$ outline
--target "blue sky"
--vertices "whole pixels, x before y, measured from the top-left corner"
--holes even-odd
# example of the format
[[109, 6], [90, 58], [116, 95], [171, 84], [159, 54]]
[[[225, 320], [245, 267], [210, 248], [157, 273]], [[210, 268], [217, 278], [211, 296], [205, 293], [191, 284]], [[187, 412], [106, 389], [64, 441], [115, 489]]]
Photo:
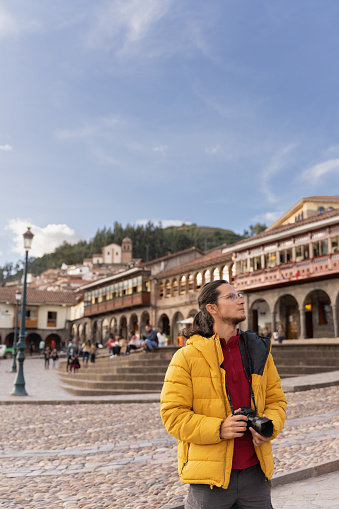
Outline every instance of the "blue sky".
[[147, 220], [170, 222], [188, 222], [231, 229], [239, 233], [256, 221], [270, 223], [303, 196], [339, 194], [339, 33], [337, 25], [339, 6], [338, 0], [287, 0], [283, 2], [240, 0], [57, 0], [50, 2], [35, 0], [0, 0], [0, 112], [0, 150], [1, 192], [0, 263], [16, 261], [22, 252], [21, 235], [30, 224], [35, 235], [32, 256], [50, 251], [65, 239], [72, 242], [93, 236], [97, 228], [113, 225], [114, 221], [134, 224]]

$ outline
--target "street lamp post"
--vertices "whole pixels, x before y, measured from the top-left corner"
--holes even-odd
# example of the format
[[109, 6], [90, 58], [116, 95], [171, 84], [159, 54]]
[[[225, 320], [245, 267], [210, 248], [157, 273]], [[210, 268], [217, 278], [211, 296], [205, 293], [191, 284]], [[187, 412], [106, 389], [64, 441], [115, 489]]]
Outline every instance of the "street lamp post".
[[21, 313], [21, 318], [19, 340], [18, 347], [19, 351], [17, 355], [17, 358], [19, 366], [13, 390], [11, 394], [14, 395], [27, 395], [25, 388], [25, 382], [23, 370], [23, 365], [25, 358], [26, 341], [25, 334], [26, 305], [27, 281], [28, 256], [28, 252], [31, 247], [34, 234], [30, 231], [29, 227], [23, 235], [24, 241], [24, 248], [26, 252], [25, 257], [25, 263], [24, 276]]
[[17, 346], [18, 326], [18, 322], [19, 306], [21, 299], [21, 293], [19, 289], [18, 288], [15, 294], [16, 302], [16, 312], [15, 329], [14, 333], [13, 350], [13, 362], [11, 372], [17, 372], [16, 358], [17, 352]]

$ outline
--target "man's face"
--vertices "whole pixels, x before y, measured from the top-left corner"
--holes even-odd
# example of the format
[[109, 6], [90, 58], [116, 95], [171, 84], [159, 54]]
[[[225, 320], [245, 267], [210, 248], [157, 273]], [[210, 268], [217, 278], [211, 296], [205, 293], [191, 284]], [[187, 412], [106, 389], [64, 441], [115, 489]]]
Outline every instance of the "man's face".
[[241, 297], [239, 297], [236, 291], [231, 285], [227, 284], [223, 284], [218, 287], [219, 295], [217, 300], [216, 307], [217, 312], [213, 319], [220, 320], [227, 323], [231, 323], [235, 325], [245, 320], [246, 318], [244, 306], [244, 299]]
[[146, 325], [146, 332], [150, 332], [151, 328], [151, 326], [150, 325]]

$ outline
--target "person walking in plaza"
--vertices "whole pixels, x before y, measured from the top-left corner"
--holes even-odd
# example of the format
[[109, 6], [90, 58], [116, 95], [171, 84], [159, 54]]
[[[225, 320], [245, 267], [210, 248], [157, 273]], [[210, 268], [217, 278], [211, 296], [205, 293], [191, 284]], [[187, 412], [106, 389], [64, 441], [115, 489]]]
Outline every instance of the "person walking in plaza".
[[280, 324], [278, 328], [278, 343], [281, 344], [282, 344], [284, 339], [285, 339], [285, 332], [283, 326]]
[[56, 367], [56, 363], [59, 358], [58, 353], [56, 349], [57, 348], [54, 348], [51, 355], [52, 361], [52, 367], [54, 368]]
[[144, 337], [144, 352], [148, 352], [158, 347], [158, 338], [156, 333], [153, 329], [151, 325], [147, 324], [145, 328], [146, 329], [146, 333]]
[[51, 356], [51, 352], [49, 347], [47, 347], [44, 353], [44, 359], [45, 365], [45, 369], [49, 369], [50, 358]]
[[83, 365], [86, 365], [86, 367], [88, 366], [88, 362], [90, 357], [91, 349], [91, 342], [88, 340], [83, 347]]
[[91, 346], [90, 357], [90, 361], [91, 363], [95, 363], [96, 353], [96, 349], [97, 351], [95, 344], [92, 344]]
[[41, 341], [39, 343], [39, 353], [42, 354], [44, 353], [45, 346], [45, 342], [42, 338]]
[[[161, 396], [161, 417], [168, 432], [178, 440], [178, 465], [181, 481], [190, 485], [185, 509], [215, 507], [226, 509], [272, 509], [269, 480], [273, 474], [274, 467], [271, 442], [283, 428], [286, 414], [286, 401], [272, 356], [270, 339], [259, 336], [250, 330], [243, 332], [236, 327], [245, 320], [244, 301], [241, 294], [236, 293], [235, 289], [224, 280], [217, 280], [203, 285], [198, 298], [200, 312], [195, 317], [192, 327], [183, 331], [187, 344], [175, 353], [167, 371]], [[261, 426], [255, 431], [248, 419], [248, 412], [239, 407], [251, 407], [261, 419]], [[261, 430], [265, 427], [270, 428], [267, 433]]]

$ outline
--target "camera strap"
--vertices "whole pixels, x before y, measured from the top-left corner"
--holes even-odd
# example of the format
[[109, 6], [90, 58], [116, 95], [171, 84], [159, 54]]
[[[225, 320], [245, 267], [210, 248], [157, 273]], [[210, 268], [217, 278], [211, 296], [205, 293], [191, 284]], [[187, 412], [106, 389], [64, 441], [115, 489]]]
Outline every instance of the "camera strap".
[[[254, 393], [252, 386], [251, 379], [251, 375], [250, 364], [248, 354], [244, 343], [240, 335], [239, 342], [239, 347], [242, 359], [242, 362], [245, 374], [247, 379], [249, 383], [249, 386], [251, 398], [253, 402], [255, 412], [257, 413], [257, 408], [255, 400]], [[232, 402], [232, 400], [227, 388], [227, 373], [225, 373], [225, 384], [227, 396], [228, 399], [230, 404], [232, 414], [234, 414], [234, 408]], [[241, 347], [241, 346], [243, 347], [243, 352]]]

